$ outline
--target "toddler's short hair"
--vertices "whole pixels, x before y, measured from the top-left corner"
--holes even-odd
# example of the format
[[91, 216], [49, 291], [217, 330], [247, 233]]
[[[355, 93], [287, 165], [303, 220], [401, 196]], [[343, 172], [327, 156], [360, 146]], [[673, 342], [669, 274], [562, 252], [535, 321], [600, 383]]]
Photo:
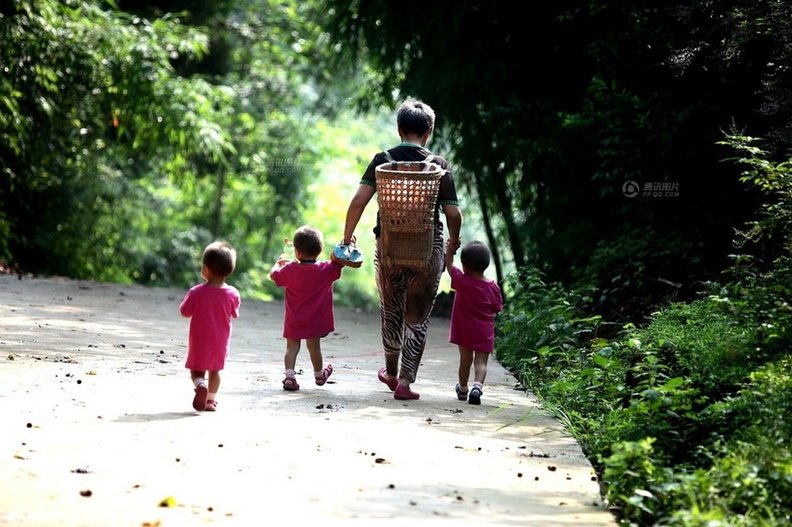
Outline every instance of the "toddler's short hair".
[[462, 248], [461, 255], [461, 262], [464, 268], [475, 272], [482, 273], [488, 268], [490, 261], [490, 252], [487, 246], [483, 243], [479, 241], [471, 241]]
[[397, 125], [400, 131], [404, 134], [423, 136], [425, 133], [433, 131], [435, 120], [435, 114], [432, 108], [428, 105], [419, 100], [406, 100], [399, 108], [397, 114]]
[[296, 230], [293, 239], [293, 245], [296, 251], [300, 251], [303, 255], [311, 257], [316, 257], [322, 252], [323, 246], [323, 234], [317, 229], [308, 225], [303, 225]]
[[234, 271], [236, 260], [236, 252], [227, 242], [217, 241], [208, 245], [203, 252], [203, 263], [212, 274], [219, 277], [227, 277]]

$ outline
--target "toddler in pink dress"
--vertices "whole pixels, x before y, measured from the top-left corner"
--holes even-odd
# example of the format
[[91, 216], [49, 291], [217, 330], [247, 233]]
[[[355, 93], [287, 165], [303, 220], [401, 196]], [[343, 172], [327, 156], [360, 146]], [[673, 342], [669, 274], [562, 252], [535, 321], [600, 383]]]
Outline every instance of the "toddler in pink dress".
[[292, 261], [283, 257], [276, 262], [270, 273], [270, 277], [277, 286], [285, 288], [283, 336], [286, 342], [284, 390], [291, 391], [300, 390], [295, 375], [296, 358], [300, 349], [301, 341], [305, 339], [314, 373], [315, 384], [321, 386], [325, 384], [334, 370], [331, 364], [324, 365], [321, 350], [320, 339], [326, 336], [334, 330], [333, 297], [333, 282], [340, 278], [342, 266], [332, 261], [316, 261], [323, 248], [323, 236], [319, 230], [310, 226], [302, 226], [294, 233], [293, 244], [296, 260]]
[[[214, 242], [206, 247], [203, 253], [201, 274], [205, 282], [190, 288], [180, 305], [181, 316], [190, 317], [188, 354], [185, 367], [190, 370], [195, 390], [193, 401], [193, 408], [198, 411], [217, 411], [217, 394], [220, 384], [220, 372], [224, 367], [231, 335], [231, 318], [238, 318], [241, 301], [238, 289], [225, 283], [225, 279], [232, 273], [235, 267], [236, 251], [225, 242]], [[208, 371], [208, 387], [205, 377]]]
[[[446, 253], [446, 265], [451, 278], [451, 287], [455, 292], [450, 328], [449, 341], [458, 345], [460, 356], [458, 375], [459, 381], [455, 388], [458, 400], [466, 400], [471, 404], [480, 405], [487, 371], [487, 362], [494, 349], [494, 322], [496, 314], [503, 309], [502, 295], [498, 284], [483, 275], [490, 263], [490, 252], [486, 245], [480, 242], [474, 241], [465, 245], [461, 252], [462, 271], [453, 265], [454, 252], [447, 248]], [[473, 386], [469, 391], [467, 386], [472, 365], [474, 365], [474, 381]]]

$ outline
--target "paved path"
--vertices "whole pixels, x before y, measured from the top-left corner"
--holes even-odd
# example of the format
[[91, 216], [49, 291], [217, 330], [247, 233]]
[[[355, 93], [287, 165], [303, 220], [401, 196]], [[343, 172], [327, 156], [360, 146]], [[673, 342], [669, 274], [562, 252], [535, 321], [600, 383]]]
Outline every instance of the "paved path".
[[[292, 394], [281, 390], [283, 342], [280, 336], [282, 305], [243, 300], [221, 389], [217, 414], [191, 411], [191, 385], [184, 363], [187, 323], [176, 311], [184, 291], [50, 279], [22, 279], [0, 275], [0, 524], [17, 527], [112, 526], [270, 525], [274, 522], [375, 525], [570, 525], [583, 526], [616, 525], [602, 502], [591, 466], [558, 421], [544, 415], [533, 397], [515, 389], [515, 379], [496, 362], [491, 363], [483, 404], [477, 407], [455, 400], [456, 350], [447, 343], [447, 320], [431, 320], [430, 339], [415, 388], [422, 396], [419, 401], [397, 402], [375, 375], [381, 364], [377, 315], [336, 309], [336, 332], [323, 341], [323, 351], [336, 368], [330, 383], [320, 388], [309, 382], [310, 374], [299, 377], [303, 390]], [[311, 372], [306, 350], [298, 357], [298, 367]]]

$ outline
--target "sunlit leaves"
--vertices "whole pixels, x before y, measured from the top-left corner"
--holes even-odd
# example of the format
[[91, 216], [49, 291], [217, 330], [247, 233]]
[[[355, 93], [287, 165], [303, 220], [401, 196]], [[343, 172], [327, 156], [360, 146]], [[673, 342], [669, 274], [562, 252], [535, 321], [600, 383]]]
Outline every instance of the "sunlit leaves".
[[[30, 269], [117, 279], [124, 276], [123, 263], [113, 263], [108, 250], [125, 237], [118, 236], [128, 224], [123, 215], [131, 211], [117, 203], [130, 189], [112, 184], [100, 174], [118, 173], [118, 167], [130, 170], [144, 158], [150, 163], [179, 143], [170, 141], [184, 134], [183, 148], [218, 160], [231, 150], [229, 141], [215, 126], [205, 100], [186, 104], [204, 115], [182, 124], [178, 103], [185, 103], [173, 95], [179, 85], [190, 83], [175, 76], [171, 62], [173, 51], [197, 55], [207, 52], [207, 39], [199, 31], [180, 25], [177, 20], [144, 21], [93, 2], [15, 1], [16, 13], [3, 19], [0, 28], [0, 69], [3, 73], [0, 95], [0, 161], [4, 178], [0, 180], [0, 195], [10, 236], [0, 258], [14, 258]], [[214, 101], [211, 90], [184, 89], [182, 93], [198, 93]], [[102, 266], [94, 273], [97, 262], [109, 260], [111, 266]], [[161, 119], [170, 113], [179, 113], [178, 118]]]

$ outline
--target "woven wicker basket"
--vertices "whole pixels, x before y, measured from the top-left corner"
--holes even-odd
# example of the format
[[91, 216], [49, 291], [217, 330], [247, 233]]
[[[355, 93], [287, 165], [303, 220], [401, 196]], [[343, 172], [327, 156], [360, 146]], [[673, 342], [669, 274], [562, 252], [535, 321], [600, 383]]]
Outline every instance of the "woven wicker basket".
[[381, 230], [381, 255], [386, 264], [419, 268], [424, 267], [431, 258], [434, 238], [434, 218], [438, 191], [443, 170], [437, 163], [423, 162], [389, 162], [376, 167], [375, 172]]

